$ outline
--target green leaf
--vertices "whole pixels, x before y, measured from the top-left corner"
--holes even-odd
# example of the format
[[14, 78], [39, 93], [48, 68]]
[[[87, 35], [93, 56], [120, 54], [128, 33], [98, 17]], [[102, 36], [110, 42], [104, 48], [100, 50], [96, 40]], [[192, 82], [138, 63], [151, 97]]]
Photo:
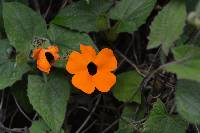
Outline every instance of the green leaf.
[[149, 118], [147, 120], [144, 124], [144, 126], [143, 133], [185, 133], [186, 131], [187, 126], [186, 122], [182, 120], [179, 116], [171, 116], [168, 114], [167, 113], [165, 108], [163, 104], [159, 99], [154, 105], [152, 110], [151, 110]]
[[0, 89], [3, 89], [10, 86], [16, 82], [16, 81], [20, 80], [24, 73], [28, 72], [29, 70], [29, 66], [26, 64], [17, 64], [16, 62], [8, 61], [3, 64], [0, 64], [0, 74], [1, 72], [0, 79], [1, 79], [0, 82]]
[[200, 82], [192, 81], [193, 80], [179, 79], [178, 82], [176, 92], [176, 101], [177, 109], [181, 116], [188, 121], [195, 124], [200, 124], [200, 96]]
[[117, 76], [117, 80], [116, 84], [112, 90], [113, 94], [119, 101], [128, 102], [134, 102], [132, 101], [139, 103], [141, 102], [141, 93], [139, 88], [141, 83], [143, 79], [137, 72], [133, 71], [129, 71], [129, 72], [122, 73], [118, 75]]
[[19, 2], [24, 4], [28, 4], [28, 0], [4, 0], [4, 2]]
[[28, 96], [30, 100], [30, 101], [34, 108], [42, 117], [50, 128], [55, 133], [59, 132], [63, 123], [65, 116], [65, 115], [67, 104], [69, 97], [69, 93], [70, 85], [67, 80], [67, 79], [61, 70], [56, 70], [58, 71], [51, 72], [49, 79], [46, 83], [43, 78], [39, 76], [33, 75], [29, 76], [28, 81]]
[[[45, 122], [44, 120], [40, 119], [36, 121], [33, 121], [33, 122], [29, 130], [30, 130], [30, 133], [52, 133], [51, 130]], [[60, 132], [57, 133], [65, 133], [63, 129], [62, 128]]]
[[[52, 24], [48, 30], [48, 35], [51, 40], [52, 43], [58, 45], [59, 47], [60, 52], [60, 56], [68, 58], [67, 57], [69, 53], [73, 50], [79, 51], [80, 49], [80, 44], [89, 45], [93, 46], [97, 51], [97, 49], [93, 44], [93, 42], [89, 36], [90, 35], [84, 34], [86, 33], [81, 33], [69, 30], [70, 29], [66, 29], [59, 26], [55, 25]], [[66, 63], [66, 60], [60, 60], [56, 62], [55, 66], [61, 68], [65, 67]]]
[[134, 115], [135, 117], [135, 112], [133, 107], [131, 106], [126, 106], [123, 110], [120, 121], [119, 122], [119, 127], [117, 131], [115, 132], [118, 133], [133, 133], [133, 125], [131, 124], [133, 121]]
[[28, 2], [28, 0], [1, 0], [0, 3], [0, 38], [1, 36], [1, 32], [2, 32], [4, 27], [3, 22], [3, 18], [2, 13], [3, 15], [2, 11], [3, 7], [3, 2], [8, 2], [12, 1], [21, 2], [25, 4], [29, 3]]
[[47, 33], [46, 24], [42, 17], [31, 9], [24, 5], [16, 2], [9, 2], [3, 4], [3, 16], [5, 29], [9, 40], [12, 46], [14, 46], [18, 52], [26, 53], [27, 56], [30, 52], [32, 46], [32, 42], [33, 38], [37, 36], [41, 37], [45, 37]]
[[173, 49], [172, 50], [173, 54], [174, 52], [175, 62], [169, 64], [165, 66], [165, 69], [169, 71], [177, 74], [179, 80], [180, 79], [188, 79], [198, 81], [200, 82], [200, 70], [199, 72], [200, 64], [200, 48], [198, 47], [185, 45], [183, 46], [177, 47]]
[[151, 31], [149, 36], [149, 40], [148, 49], [157, 47], [160, 45], [162, 45], [162, 50], [166, 53], [164, 54], [168, 54], [169, 50], [173, 44], [174, 41], [177, 40], [182, 33], [185, 25], [186, 16], [186, 12], [185, 1], [183, 0], [171, 0], [169, 4], [166, 6], [165, 6], [163, 10], [161, 10], [152, 23], [150, 29], [151, 27]]
[[30, 68], [29, 67], [26, 63], [18, 63], [14, 61], [16, 60], [11, 58], [12, 50], [13, 50], [11, 46], [9, 44], [7, 40], [0, 40], [0, 74], [0, 90], [13, 85], [15, 82], [21, 79], [24, 73], [28, 72]]
[[48, 34], [52, 42], [59, 46], [59, 47], [70, 50], [74, 50], [79, 51], [80, 49], [80, 44], [91, 45], [93, 44], [93, 42], [89, 36], [90, 35], [84, 34], [86, 33], [81, 33], [73, 31], [63, 28], [59, 26], [53, 25], [51, 25], [48, 31]]
[[46, 125], [45, 121], [41, 120], [37, 120], [39, 121], [34, 121], [32, 124], [31, 128], [30, 129], [30, 133], [47, 133], [48, 132], [49, 133], [50, 131], [49, 127]]
[[121, 1], [117, 3], [115, 7], [111, 9], [110, 14], [110, 18], [114, 20], [118, 20], [119, 21], [117, 27], [116, 31], [119, 32], [132, 32], [136, 30], [143, 24], [144, 24], [147, 18], [150, 14], [153, 9], [156, 2], [156, 0], [121, 0]]
[[[62, 10], [61, 11], [52, 22], [55, 24], [59, 25], [75, 30], [87, 32], [102, 30], [107, 27], [109, 26], [107, 24], [103, 29], [99, 29], [98, 24], [102, 22], [100, 21], [104, 21], [104, 19], [99, 19], [99, 16], [104, 16], [106, 11], [111, 7], [112, 3], [112, 1], [110, 0], [93, 0], [88, 4], [85, 0], [81, 0], [72, 4], [71, 4]], [[106, 21], [108, 21], [107, 19]]]

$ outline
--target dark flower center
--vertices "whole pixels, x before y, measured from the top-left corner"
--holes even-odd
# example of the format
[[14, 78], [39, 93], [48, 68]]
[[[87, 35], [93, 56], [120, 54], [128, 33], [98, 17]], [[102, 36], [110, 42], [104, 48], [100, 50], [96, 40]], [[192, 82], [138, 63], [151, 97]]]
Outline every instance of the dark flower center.
[[90, 62], [87, 66], [89, 74], [91, 75], [95, 75], [97, 72], [97, 66], [92, 62]]
[[50, 52], [46, 52], [45, 55], [48, 62], [51, 63], [54, 61], [54, 57]]

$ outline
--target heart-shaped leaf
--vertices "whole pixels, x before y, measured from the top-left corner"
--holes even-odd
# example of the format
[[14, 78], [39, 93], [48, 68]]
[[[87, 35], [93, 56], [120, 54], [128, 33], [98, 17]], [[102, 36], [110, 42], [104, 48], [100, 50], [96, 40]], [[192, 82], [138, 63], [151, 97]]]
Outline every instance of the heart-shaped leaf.
[[128, 72], [122, 73], [118, 75], [117, 76], [117, 80], [116, 84], [112, 90], [113, 94], [119, 101], [128, 102], [134, 102], [132, 101], [139, 103], [141, 102], [141, 93], [139, 88], [143, 78], [136, 72], [134, 71], [130, 71]]
[[147, 18], [150, 14], [153, 9], [156, 2], [156, 0], [122, 0], [118, 2], [114, 8], [113, 7], [109, 13], [110, 18], [114, 20], [118, 20], [119, 21], [117, 27], [116, 31], [119, 32], [132, 32], [136, 30], [137, 30], [138, 27], [145, 23], [145, 22]]
[[186, 12], [185, 1], [183, 0], [171, 0], [169, 4], [164, 7], [155, 18], [151, 25], [151, 31], [149, 37], [149, 42], [148, 46], [149, 50], [151, 48], [159, 47], [157, 46], [162, 45], [162, 50], [166, 53], [164, 54], [168, 54], [169, 50], [173, 44], [173, 42], [177, 40], [182, 33], [185, 25], [186, 16]]
[[27, 54], [25, 55], [29, 55], [32, 45], [33, 38], [36, 37], [46, 37], [47, 33], [46, 24], [42, 17], [31, 9], [24, 5], [16, 2], [9, 2], [3, 4], [3, 17], [5, 29], [7, 35], [11, 45], [15, 47], [17, 51], [17, 52], [21, 52]]
[[195, 81], [182, 79], [178, 81], [178, 83], [176, 91], [176, 103], [178, 112], [182, 115], [181, 116], [191, 123], [200, 124], [200, 96], [199, 98], [200, 92], [200, 83]]
[[145, 121], [144, 126], [143, 133], [185, 133], [186, 131], [187, 125], [188, 124], [184, 121], [178, 116], [177, 115], [171, 116], [167, 113], [163, 103], [159, 100], [154, 104], [152, 111], [151, 109], [151, 111], [150, 115], [146, 122]]
[[[80, 1], [73, 3], [68, 6], [65, 7], [55, 18], [52, 22], [55, 24], [59, 25], [75, 30], [87, 32], [102, 30], [105, 29], [104, 28], [108, 27], [108, 19], [104, 20], [104, 18], [103, 16], [100, 20], [99, 17], [102, 16], [102, 15], [106, 17], [104, 14], [105, 14], [107, 10], [111, 7], [112, 3], [112, 1], [110, 0], [91, 0], [89, 4], [84, 0], [80, 0]], [[104, 25], [103, 28], [103, 29], [102, 29], [102, 25]], [[99, 25], [101, 28], [101, 29], [99, 29]], [[107, 24], [106, 26], [105, 24], [106, 22]]]
[[65, 116], [65, 115], [67, 104], [69, 97], [69, 92], [70, 86], [67, 80], [67, 79], [61, 70], [56, 70], [58, 71], [51, 72], [51, 74], [48, 81], [46, 83], [42, 77], [34, 75], [30, 75], [28, 79], [28, 96], [30, 100], [30, 101], [34, 108], [42, 117], [50, 128], [55, 133], [59, 132], [63, 123]]

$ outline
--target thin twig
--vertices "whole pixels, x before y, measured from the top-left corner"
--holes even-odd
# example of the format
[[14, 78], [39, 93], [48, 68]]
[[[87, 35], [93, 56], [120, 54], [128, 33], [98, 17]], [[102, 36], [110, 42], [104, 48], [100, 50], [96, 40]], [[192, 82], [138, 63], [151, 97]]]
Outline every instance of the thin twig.
[[[133, 48], [132, 51], [133, 49], [133, 54], [136, 64], [138, 64], [138, 59], [136, 51], [136, 48], [134, 44], [132, 48]], [[132, 35], [132, 45], [135, 41], [137, 36], [136, 36], [135, 32], [132, 32], [131, 37]]]
[[118, 123], [120, 119], [118, 119], [116, 120], [105, 129], [100, 133], [106, 133], [107, 132], [114, 126]]
[[61, 9], [65, 7], [65, 6], [68, 2], [68, 0], [64, 0], [62, 4]]
[[198, 126], [195, 124], [195, 127], [197, 131], [197, 133], [200, 133]]
[[43, 16], [44, 18], [48, 18], [47, 17], [51, 8], [52, 2], [52, 0], [50, 0], [49, 5]]
[[159, 54], [161, 50], [161, 48], [160, 46], [154, 57], [154, 61], [153, 61], [148, 69], [148, 74], [150, 72], [154, 62], [156, 58]]
[[6, 99], [5, 110], [6, 113], [5, 114], [5, 117], [7, 112], [9, 101], [10, 95], [7, 95]]
[[21, 108], [16, 99], [14, 95], [13, 97], [15, 102], [19, 110], [24, 116], [26, 119], [32, 123], [32, 121], [24, 112]]
[[68, 2], [70, 3], [72, 1], [68, 0], [63, 0], [62, 4], [59, 9], [58, 12], [60, 12], [60, 10], [64, 8]]
[[2, 109], [4, 100], [4, 91], [3, 89], [2, 93], [0, 105], [0, 111]]
[[89, 112], [89, 111], [86, 107], [82, 106], [78, 106], [77, 109], [81, 109], [86, 111]]
[[174, 111], [176, 107], [176, 105], [173, 105], [170, 110], [169, 114], [172, 114]]
[[95, 111], [97, 106], [99, 103], [101, 98], [101, 94], [100, 94], [97, 99], [95, 104], [92, 110], [88, 116], [80, 127], [75, 133], [79, 133], [84, 127], [87, 123]]
[[[135, 124], [142, 123], [148, 119], [146, 117], [137, 121], [131, 121], [132, 124]], [[122, 117], [123, 120], [124, 118], [124, 120], [128, 118], [126, 117]]]
[[11, 129], [6, 127], [1, 123], [0, 124], [0, 131], [3, 131], [15, 133], [24, 133], [25, 128], [15, 128]]
[[[129, 51], [132, 45], [131, 44], [133, 43], [133, 37], [132, 38], [131, 42], [128, 45], [127, 49], [125, 50], [124, 55], [126, 55]], [[123, 63], [126, 60], [123, 58], [123, 60], [121, 60], [118, 66], [117, 69], [119, 69], [120, 67]], [[132, 35], [133, 36], [133, 35]]]
[[38, 115], [38, 113], [36, 112], [32, 120], [32, 121], [36, 120], [36, 119]]
[[98, 120], [94, 120], [86, 129], [81, 132], [82, 133], [86, 133], [91, 127], [92, 129], [92, 127], [97, 121]]
[[131, 66], [135, 68], [135, 69], [141, 76], [145, 77], [145, 76], [134, 63], [123, 54], [119, 51], [120, 50], [115, 49], [116, 53], [117, 53], [127, 61]]
[[18, 109], [16, 109], [12, 116], [9, 124], [9, 128], [11, 128], [14, 118], [18, 112]]

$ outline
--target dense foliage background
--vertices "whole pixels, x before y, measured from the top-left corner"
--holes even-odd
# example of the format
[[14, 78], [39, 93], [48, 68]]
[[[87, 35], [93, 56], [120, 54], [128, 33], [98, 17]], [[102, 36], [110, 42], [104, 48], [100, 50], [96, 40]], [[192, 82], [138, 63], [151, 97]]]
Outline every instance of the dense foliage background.
[[[28, 0], [0, 0], [0, 88], [1, 92], [0, 105], [0, 133], [69, 133], [141, 133], [199, 133], [200, 127], [200, 45], [200, 34], [199, 30], [200, 26], [200, 7], [197, 0]], [[109, 93], [101, 93], [96, 91], [91, 95], [87, 95], [73, 87], [70, 80], [71, 76], [65, 69], [66, 61], [69, 53], [74, 50], [79, 51], [79, 47], [80, 43], [93, 46], [98, 51], [105, 47], [111, 48], [114, 52], [118, 60], [118, 67], [115, 73], [117, 76], [117, 83]], [[49, 75], [45, 75], [37, 69], [35, 61], [30, 57], [36, 41], [43, 46], [51, 44], [59, 46], [60, 54], [64, 59], [57, 62], [52, 69]]]

